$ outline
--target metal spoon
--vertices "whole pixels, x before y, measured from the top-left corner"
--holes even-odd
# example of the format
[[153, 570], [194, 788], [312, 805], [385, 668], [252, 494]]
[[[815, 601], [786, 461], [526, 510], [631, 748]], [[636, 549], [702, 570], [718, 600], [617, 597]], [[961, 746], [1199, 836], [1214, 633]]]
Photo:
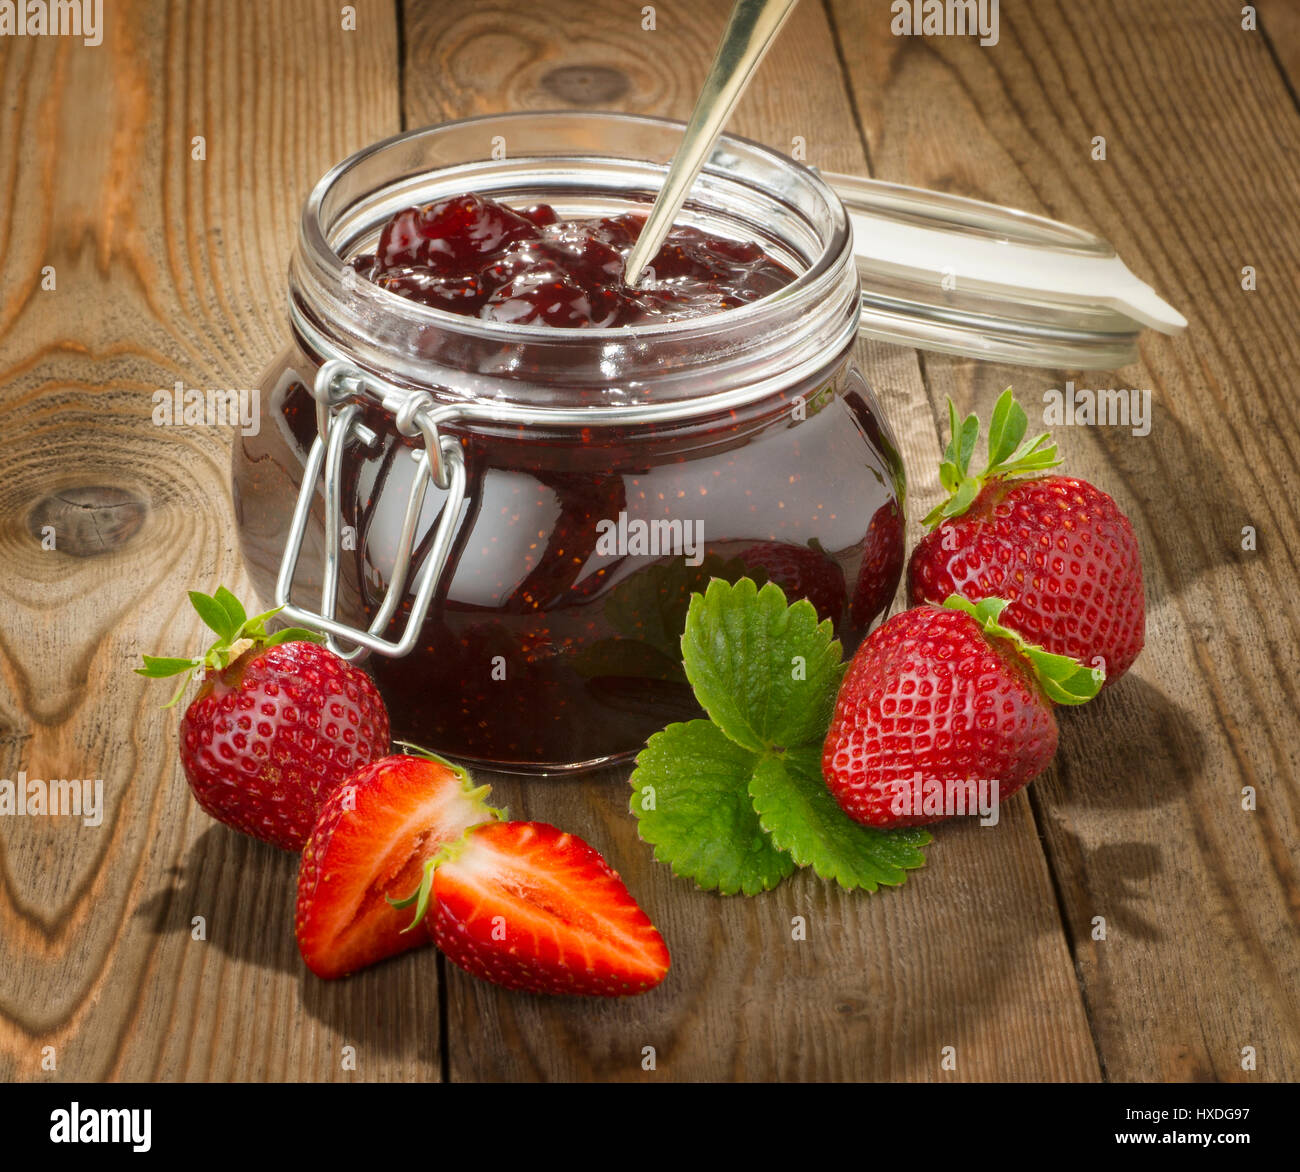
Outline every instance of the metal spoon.
[[657, 255], [698, 174], [753, 73], [798, 0], [737, 0], [707, 77], [679, 147], [641, 233], [625, 262], [625, 283], [635, 288], [650, 260]]

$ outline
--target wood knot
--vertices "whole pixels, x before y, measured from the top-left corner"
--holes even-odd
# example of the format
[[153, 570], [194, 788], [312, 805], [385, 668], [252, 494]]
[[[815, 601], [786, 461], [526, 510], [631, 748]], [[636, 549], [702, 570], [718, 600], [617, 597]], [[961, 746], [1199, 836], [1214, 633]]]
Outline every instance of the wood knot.
[[554, 68], [542, 77], [540, 84], [554, 96], [567, 103], [584, 106], [594, 106], [608, 104], [623, 96], [629, 88], [629, 80], [623, 72], [616, 68], [598, 65], [571, 65]]
[[78, 557], [87, 557], [109, 552], [126, 544], [141, 528], [147, 512], [145, 503], [124, 489], [108, 486], [81, 486], [61, 490], [38, 501], [29, 513], [28, 528], [33, 537], [45, 546]]

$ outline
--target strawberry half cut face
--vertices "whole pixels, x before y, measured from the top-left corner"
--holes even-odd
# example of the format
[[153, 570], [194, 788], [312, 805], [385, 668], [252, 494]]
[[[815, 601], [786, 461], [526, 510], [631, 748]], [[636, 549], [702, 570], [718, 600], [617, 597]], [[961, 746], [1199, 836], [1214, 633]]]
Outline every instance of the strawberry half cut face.
[[583, 840], [547, 824], [535, 822], [496, 822], [475, 827], [438, 865], [434, 873], [433, 908], [425, 922], [440, 949], [457, 965], [474, 975], [510, 989], [539, 993], [614, 996], [643, 993], [661, 983], [669, 968], [669, 953], [660, 935], [603, 857]]
[[447, 843], [457, 841], [468, 828], [497, 816], [483, 800], [487, 787], [474, 787], [465, 772], [435, 758], [400, 755], [383, 758], [356, 772], [325, 803], [303, 852], [298, 885], [296, 932], [299, 948], [309, 968], [320, 977], [335, 978], [427, 942], [425, 932], [402, 932], [411, 923], [411, 912], [391, 906], [388, 897], [401, 897], [420, 885], [425, 862]]

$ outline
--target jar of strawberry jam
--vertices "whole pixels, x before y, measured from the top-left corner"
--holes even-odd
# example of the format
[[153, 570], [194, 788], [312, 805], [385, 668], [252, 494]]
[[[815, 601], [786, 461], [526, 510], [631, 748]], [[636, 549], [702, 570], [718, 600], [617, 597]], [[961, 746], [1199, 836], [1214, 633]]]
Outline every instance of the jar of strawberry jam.
[[[699, 714], [682, 670], [679, 642], [690, 597], [712, 577], [768, 579], [813, 604], [850, 650], [890, 603], [903, 566], [903, 471], [895, 441], [851, 352], [864, 305], [846, 206], [818, 173], [751, 141], [722, 138], [644, 287], [626, 290], [617, 275], [682, 132], [679, 123], [630, 116], [556, 113], [481, 117], [406, 134], [363, 150], [328, 173], [306, 202], [289, 279], [292, 342], [264, 376], [261, 432], [238, 439], [232, 477], [242, 547], [257, 587], [295, 622], [319, 628], [342, 655], [365, 658], [389, 706], [394, 734], [470, 762], [534, 773], [580, 768], [634, 754], [654, 730]], [[879, 319], [899, 298], [896, 272]]]

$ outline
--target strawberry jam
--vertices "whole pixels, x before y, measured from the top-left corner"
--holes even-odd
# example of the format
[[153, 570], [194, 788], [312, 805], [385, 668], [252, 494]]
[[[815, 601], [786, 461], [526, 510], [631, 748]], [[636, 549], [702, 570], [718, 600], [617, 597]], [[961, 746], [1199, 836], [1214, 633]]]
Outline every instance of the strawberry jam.
[[[712, 576], [776, 581], [790, 598], [807, 597], [851, 650], [887, 607], [900, 580], [904, 554], [899, 459], [860, 375], [844, 366], [830, 382], [808, 389], [808, 416], [795, 423], [789, 409], [799, 387], [749, 417], [728, 416], [679, 434], [637, 433], [475, 436], [466, 441], [469, 501], [441, 588], [411, 656], [366, 661], [388, 706], [394, 735], [464, 759], [524, 770], [596, 761], [634, 752], [665, 724], [701, 715], [681, 666], [680, 640], [691, 592], [703, 590]], [[382, 440], [347, 466], [343, 516], [357, 539], [345, 542], [340, 616], [364, 628], [385, 594], [413, 468], [409, 446], [375, 410], [366, 421]], [[274, 393], [270, 413], [288, 424], [243, 439], [236, 453], [236, 501], [246, 559], [263, 596], [270, 597], [302, 461], [315, 435], [314, 402], [302, 381], [290, 380]], [[304, 570], [320, 563], [320, 528], [310, 530], [299, 595], [310, 602], [318, 585]], [[394, 637], [409, 608], [404, 602], [389, 632]], [[434, 516], [429, 517], [417, 549], [426, 549]]]
[[595, 328], [684, 319], [729, 309], [759, 299], [789, 283], [794, 275], [756, 244], [710, 236], [690, 226], [674, 228], [635, 290], [621, 280], [625, 261], [646, 219], [635, 213], [593, 219], [561, 220], [548, 204], [516, 211], [496, 201], [469, 194], [407, 209], [392, 217], [381, 230], [376, 251], [353, 258], [352, 268], [386, 290], [438, 309], [491, 321], [565, 328]]

